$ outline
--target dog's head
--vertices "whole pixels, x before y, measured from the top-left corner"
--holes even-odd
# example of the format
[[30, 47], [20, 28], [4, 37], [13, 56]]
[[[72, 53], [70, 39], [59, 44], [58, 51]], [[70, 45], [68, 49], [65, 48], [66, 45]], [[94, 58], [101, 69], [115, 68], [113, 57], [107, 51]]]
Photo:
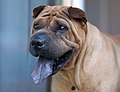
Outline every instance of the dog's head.
[[36, 57], [39, 57], [36, 67], [32, 74], [32, 76], [35, 82], [38, 83], [42, 81], [47, 77], [51, 75], [53, 75], [59, 71], [63, 66], [69, 62], [72, 62], [73, 57], [76, 55], [75, 53], [81, 50], [78, 50], [81, 48], [85, 38], [85, 34], [86, 30], [85, 29], [87, 20], [84, 12], [81, 10], [77, 8], [61, 6], [40, 6], [33, 9], [33, 18], [34, 18], [31, 31], [30, 45], [29, 50], [32, 55]]

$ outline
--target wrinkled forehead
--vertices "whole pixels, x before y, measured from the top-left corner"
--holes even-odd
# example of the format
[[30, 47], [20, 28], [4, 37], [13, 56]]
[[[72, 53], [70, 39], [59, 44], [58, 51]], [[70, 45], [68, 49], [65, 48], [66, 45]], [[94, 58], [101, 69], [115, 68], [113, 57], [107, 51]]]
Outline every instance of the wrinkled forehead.
[[69, 16], [68, 11], [68, 7], [63, 6], [65, 7], [61, 6], [46, 6], [40, 13], [37, 18], [34, 19], [33, 24], [37, 24], [47, 27], [51, 27], [59, 25], [67, 25], [65, 26], [69, 27], [69, 25], [66, 20]]
[[55, 16], [60, 14], [61, 15], [67, 15], [68, 17], [68, 10], [67, 12], [68, 8], [67, 6], [46, 6], [43, 10], [38, 16], [44, 17], [47, 16]]

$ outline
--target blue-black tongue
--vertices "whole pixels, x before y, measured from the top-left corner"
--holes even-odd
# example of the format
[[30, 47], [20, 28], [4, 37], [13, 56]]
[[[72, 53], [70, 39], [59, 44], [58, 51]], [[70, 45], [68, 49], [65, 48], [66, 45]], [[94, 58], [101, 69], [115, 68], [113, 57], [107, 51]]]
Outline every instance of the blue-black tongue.
[[45, 58], [43, 57], [39, 57], [39, 58], [35, 67], [34, 71], [32, 72], [32, 76], [33, 80], [35, 83], [36, 84], [41, 83], [48, 77], [57, 73], [64, 65], [65, 64], [67, 63], [69, 58], [71, 54], [72, 53], [68, 53], [72, 51], [70, 51], [66, 53], [62, 56], [58, 58], [50, 59]]
[[32, 76], [33, 80], [35, 83], [36, 84], [42, 83], [48, 76], [52, 75], [53, 71], [53, 67], [54, 59], [48, 59], [41, 57], [40, 56], [35, 67], [34, 71], [32, 72]]

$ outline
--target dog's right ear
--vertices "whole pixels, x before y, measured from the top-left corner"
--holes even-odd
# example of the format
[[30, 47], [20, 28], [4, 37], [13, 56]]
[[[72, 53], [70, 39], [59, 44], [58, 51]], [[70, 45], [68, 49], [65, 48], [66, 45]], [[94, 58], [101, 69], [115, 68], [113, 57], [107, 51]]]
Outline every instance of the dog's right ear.
[[35, 19], [46, 6], [39, 6], [34, 8], [33, 9], [33, 18]]

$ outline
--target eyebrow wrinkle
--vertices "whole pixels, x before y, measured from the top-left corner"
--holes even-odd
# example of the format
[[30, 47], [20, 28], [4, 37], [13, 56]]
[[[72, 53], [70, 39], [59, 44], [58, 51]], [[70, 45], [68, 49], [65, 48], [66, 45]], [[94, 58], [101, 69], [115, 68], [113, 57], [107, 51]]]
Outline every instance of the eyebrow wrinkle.
[[68, 13], [67, 9], [63, 10], [59, 13], [63, 13], [61, 14], [63, 15], [70, 19], [69, 13]]

